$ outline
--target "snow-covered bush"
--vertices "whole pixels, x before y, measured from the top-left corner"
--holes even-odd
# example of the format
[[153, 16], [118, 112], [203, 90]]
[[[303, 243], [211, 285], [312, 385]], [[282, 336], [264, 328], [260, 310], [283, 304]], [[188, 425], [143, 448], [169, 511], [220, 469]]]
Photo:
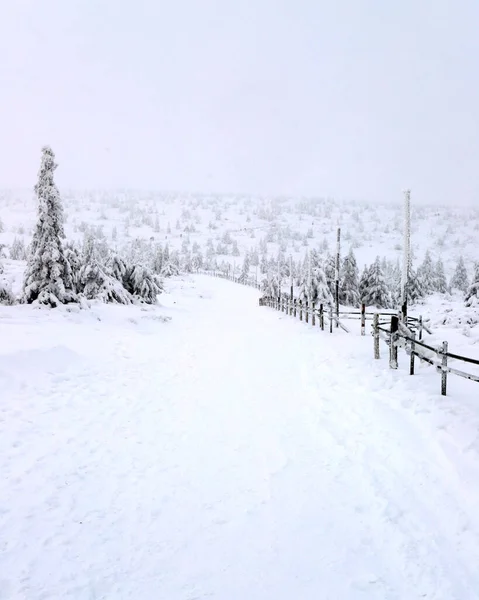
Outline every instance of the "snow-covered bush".
[[157, 297], [162, 291], [162, 285], [160, 280], [151, 270], [144, 266], [138, 265], [134, 265], [127, 270], [123, 282], [125, 289], [133, 296], [143, 302], [150, 304], [156, 303]]

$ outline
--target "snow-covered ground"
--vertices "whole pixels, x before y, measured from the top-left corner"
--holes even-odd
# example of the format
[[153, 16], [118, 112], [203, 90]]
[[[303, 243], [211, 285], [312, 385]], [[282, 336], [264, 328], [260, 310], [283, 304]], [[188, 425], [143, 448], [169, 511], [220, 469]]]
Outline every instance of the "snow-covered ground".
[[479, 597], [479, 419], [478, 384], [451, 377], [448, 398], [439, 396], [439, 377], [431, 368], [418, 366], [415, 378], [408, 377], [403, 353], [399, 371], [389, 371], [385, 359], [374, 362], [371, 336], [359, 337], [359, 324], [350, 334], [321, 332], [270, 309], [258, 307], [258, 292], [220, 279], [200, 276], [170, 280], [160, 308], [96, 306], [89, 311], [41, 310], [30, 306], [0, 307], [0, 599], [5, 600], [129, 599], [313, 600], [390, 599], [467, 600]]

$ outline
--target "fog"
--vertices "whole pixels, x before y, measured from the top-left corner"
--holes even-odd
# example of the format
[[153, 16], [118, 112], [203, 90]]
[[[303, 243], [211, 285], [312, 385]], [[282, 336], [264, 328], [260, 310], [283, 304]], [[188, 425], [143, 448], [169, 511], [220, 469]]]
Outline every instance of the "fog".
[[0, 187], [34, 185], [42, 145], [50, 144], [57, 154], [59, 185], [71, 187], [131, 187], [144, 189], [326, 195], [340, 198], [397, 201], [406, 187], [411, 187], [415, 201], [479, 204], [479, 5], [476, 0], [403, 0], [399, 2], [364, 0], [134, 0], [0, 0]]

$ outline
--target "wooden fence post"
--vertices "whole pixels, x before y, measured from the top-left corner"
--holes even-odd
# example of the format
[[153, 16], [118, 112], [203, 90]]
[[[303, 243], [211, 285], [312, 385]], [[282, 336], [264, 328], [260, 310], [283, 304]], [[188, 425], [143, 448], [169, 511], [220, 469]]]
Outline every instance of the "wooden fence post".
[[415, 332], [412, 332], [412, 340], [410, 343], [410, 375], [414, 375], [415, 373], [415, 336], [416, 336]]
[[361, 306], [361, 336], [365, 336], [365, 329], [366, 321], [365, 308], [366, 308], [364, 303], [362, 303]]
[[329, 308], [329, 312], [330, 328], [330, 333], [333, 333], [333, 308], [332, 303]]
[[319, 321], [321, 330], [325, 331], [324, 330], [324, 308], [322, 303], [320, 304]]
[[447, 393], [447, 362], [448, 342], [444, 341], [442, 345], [442, 349], [441, 353], [442, 355], [441, 376], [442, 374], [441, 381], [441, 394], [446, 397]]
[[309, 321], [309, 304], [307, 300], [306, 299], [305, 306], [305, 322], [308, 323]]
[[390, 339], [390, 369], [398, 369], [398, 349], [396, 344], [397, 340], [399, 319], [398, 316], [391, 316]]
[[423, 318], [421, 314], [419, 317], [418, 331], [419, 329], [419, 339], [421, 342], [423, 335]]
[[288, 300], [290, 309], [289, 310], [289, 315], [292, 316], [293, 314], [293, 306], [294, 302], [293, 298], [291, 298]]
[[297, 315], [297, 301], [295, 298], [293, 301], [293, 307], [294, 311], [293, 315], [295, 319]]
[[314, 327], [316, 322], [315, 315], [315, 304], [313, 301], [312, 306], [312, 318], [311, 322], [313, 327]]
[[374, 358], [376, 359], [380, 359], [380, 346], [379, 341], [380, 343], [379, 332], [379, 315], [378, 313], [374, 313], [373, 318], [373, 324], [374, 346]]
[[299, 303], [300, 306], [299, 311], [299, 318], [301, 322], [303, 319], [302, 302], [302, 300], [300, 300]]

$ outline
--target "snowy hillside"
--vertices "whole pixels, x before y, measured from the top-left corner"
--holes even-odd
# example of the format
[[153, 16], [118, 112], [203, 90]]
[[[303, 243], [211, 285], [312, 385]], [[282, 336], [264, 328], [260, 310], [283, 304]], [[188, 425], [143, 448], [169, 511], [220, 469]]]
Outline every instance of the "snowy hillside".
[[0, 357], [0, 540], [0, 597], [11, 600], [165, 598], [169, 600], [218, 599], [398, 599], [473, 600], [479, 589], [479, 458], [477, 394], [473, 383], [451, 377], [450, 398], [439, 397], [438, 376], [429, 367], [419, 367], [415, 378], [408, 378], [404, 367], [390, 372], [384, 359], [374, 363], [370, 335], [320, 332], [270, 309], [258, 307], [258, 292], [223, 280], [198, 276], [170, 279], [157, 307], [95, 305], [91, 310], [33, 309], [29, 306], [0, 307]]
[[[247, 256], [250, 274], [261, 281], [279, 261], [288, 272], [290, 256], [294, 262], [295, 273], [303, 265], [309, 251], [316, 252], [327, 268], [328, 255], [334, 254], [337, 226], [342, 228], [342, 258], [351, 250], [354, 254], [359, 271], [379, 257], [390, 295], [397, 294], [399, 264], [402, 260], [403, 226], [403, 211], [401, 202], [379, 205], [322, 199], [294, 198], [266, 198], [241, 195], [170, 194], [128, 191], [100, 191], [70, 192], [61, 190], [66, 219], [65, 230], [68, 241], [82, 245], [87, 236], [137, 262], [155, 263], [159, 251], [161, 264], [166, 248], [181, 271], [195, 271], [198, 266], [209, 268], [229, 268], [240, 274]], [[479, 210], [466, 207], [453, 208], [424, 206], [415, 203], [413, 194], [412, 231], [412, 267], [420, 275], [428, 256], [431, 269], [442, 269], [438, 282], [425, 286], [414, 312], [427, 312], [435, 323], [458, 327], [473, 341], [477, 341], [479, 334], [473, 326], [479, 319], [477, 311], [464, 313], [463, 294], [473, 277], [479, 231]], [[37, 201], [32, 192], [5, 191], [0, 194], [0, 262], [3, 247], [3, 276], [16, 294], [20, 293], [22, 269], [35, 224]], [[458, 262], [463, 258], [465, 282], [461, 291], [450, 288]], [[441, 292], [437, 297], [431, 296], [431, 291]], [[396, 299], [389, 306], [397, 306]]]

